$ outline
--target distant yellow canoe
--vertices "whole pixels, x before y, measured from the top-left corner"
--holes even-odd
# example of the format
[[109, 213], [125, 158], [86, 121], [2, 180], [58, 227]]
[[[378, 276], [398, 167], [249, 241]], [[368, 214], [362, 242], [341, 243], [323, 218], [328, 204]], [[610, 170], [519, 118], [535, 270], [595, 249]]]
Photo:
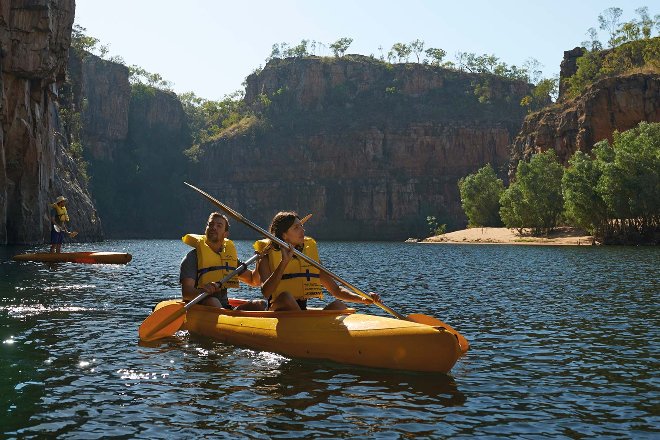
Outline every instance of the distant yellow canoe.
[[[187, 311], [183, 328], [193, 333], [210, 337], [230, 344], [278, 353], [290, 357], [325, 359], [343, 363], [382, 368], [430, 372], [448, 373], [462, 354], [456, 335], [442, 328], [392, 318], [356, 313], [354, 309], [339, 311], [313, 309], [304, 311], [260, 312], [228, 310], [196, 304]], [[159, 303], [156, 309], [177, 303], [176, 299]], [[231, 300], [235, 306], [240, 300]]]
[[132, 255], [127, 253], [107, 252], [63, 252], [61, 253], [35, 253], [15, 255], [11, 258], [16, 261], [52, 262], [65, 262], [89, 264], [125, 264], [131, 261]]

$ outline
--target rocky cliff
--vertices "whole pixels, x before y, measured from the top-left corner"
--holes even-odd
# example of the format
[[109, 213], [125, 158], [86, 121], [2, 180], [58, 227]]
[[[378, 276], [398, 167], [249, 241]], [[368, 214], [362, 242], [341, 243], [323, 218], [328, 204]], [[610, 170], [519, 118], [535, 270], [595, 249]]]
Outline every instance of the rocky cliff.
[[0, 5], [0, 125], [0, 243], [36, 243], [49, 239], [49, 223], [45, 218], [50, 205], [58, 195], [63, 194], [69, 199], [69, 210], [73, 228], [80, 232], [79, 239], [99, 239], [102, 235], [101, 225], [84, 183], [72, 158], [68, 153], [68, 145], [58, 118], [58, 85], [65, 80], [65, 69], [74, 15], [74, 0], [51, 1], [47, 0], [3, 0]]
[[513, 173], [519, 160], [530, 158], [532, 154], [553, 148], [564, 165], [576, 150], [589, 152], [595, 143], [604, 139], [612, 140], [614, 130], [623, 131], [636, 127], [640, 121], [660, 122], [660, 74], [654, 73], [643, 74], [638, 73], [603, 79], [590, 86], [584, 94], [573, 100], [561, 102], [529, 116], [525, 121], [513, 145], [511, 169]]
[[[275, 60], [258, 73], [248, 77], [245, 100], [261, 117], [251, 128], [235, 131], [206, 146], [193, 182], [265, 227], [277, 210], [291, 209], [315, 215], [307, 228], [310, 235], [328, 239], [398, 239], [429, 235], [425, 217], [432, 215], [453, 228], [465, 225], [457, 185], [458, 179], [489, 163], [505, 175], [509, 156], [508, 148], [524, 117], [519, 101], [530, 89], [528, 84], [492, 76], [470, 74], [419, 64], [391, 65], [364, 57], [348, 56], [340, 59], [315, 58]], [[210, 207], [202, 203], [191, 210], [191, 219], [204, 219]]]
[[85, 149], [86, 158], [90, 160], [112, 160], [115, 154], [121, 151], [128, 137], [129, 108], [131, 97], [131, 87], [129, 83], [129, 69], [124, 65], [108, 61], [87, 53], [79, 53], [71, 48], [69, 52], [68, 79], [66, 86], [67, 107], [81, 115], [81, 130], [80, 137]]
[[576, 73], [578, 68], [577, 60], [586, 53], [586, 49], [582, 47], [576, 47], [573, 49], [568, 51], [564, 51], [564, 56], [560, 66], [559, 94], [558, 99], [562, 100], [566, 93], [566, 83], [564, 80], [570, 77]]
[[108, 237], [127, 238], [177, 237], [181, 233], [184, 214], [175, 208], [184, 189], [186, 161], [183, 151], [190, 146], [190, 135], [182, 105], [175, 94], [139, 84], [131, 85], [129, 81], [129, 69], [124, 65], [105, 60], [91, 54], [71, 50], [69, 54], [69, 79], [65, 87], [66, 107], [80, 119], [79, 137], [84, 149], [85, 160], [89, 162], [90, 190], [104, 224], [104, 231]]

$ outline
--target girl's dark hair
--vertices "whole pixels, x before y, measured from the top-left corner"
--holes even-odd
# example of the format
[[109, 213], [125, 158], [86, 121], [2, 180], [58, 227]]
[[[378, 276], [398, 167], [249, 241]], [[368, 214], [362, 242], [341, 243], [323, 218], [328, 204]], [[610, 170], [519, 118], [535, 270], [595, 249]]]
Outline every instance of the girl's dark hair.
[[[283, 235], [294, 223], [296, 219], [300, 219], [299, 215], [295, 212], [291, 211], [281, 211], [276, 214], [273, 219], [270, 225], [269, 230], [271, 234], [275, 235], [278, 239], [283, 239]], [[279, 251], [279, 246], [277, 243], [273, 243], [273, 248]]]

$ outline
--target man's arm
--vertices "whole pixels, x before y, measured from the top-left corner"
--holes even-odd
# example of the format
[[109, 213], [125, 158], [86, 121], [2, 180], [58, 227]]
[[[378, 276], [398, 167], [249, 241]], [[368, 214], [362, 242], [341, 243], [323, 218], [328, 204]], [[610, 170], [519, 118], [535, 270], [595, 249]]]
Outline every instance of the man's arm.
[[191, 278], [182, 278], [181, 281], [182, 290], [182, 295], [183, 299], [188, 301], [193, 299], [200, 294], [203, 290], [195, 287], [195, 280]]
[[[247, 269], [238, 275], [239, 280], [253, 287], [261, 285], [261, 278], [258, 269], [258, 259], [257, 264], [253, 270]], [[239, 267], [243, 263], [239, 262]]]
[[180, 278], [182, 297], [187, 300], [192, 300], [203, 290], [196, 288], [197, 266], [197, 257], [196, 250], [191, 250], [183, 259], [180, 266]]

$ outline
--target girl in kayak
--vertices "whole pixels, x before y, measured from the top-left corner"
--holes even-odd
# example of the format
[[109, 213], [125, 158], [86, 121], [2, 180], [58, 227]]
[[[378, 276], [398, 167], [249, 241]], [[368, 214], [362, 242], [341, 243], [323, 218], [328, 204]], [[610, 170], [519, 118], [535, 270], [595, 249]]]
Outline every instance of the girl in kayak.
[[348, 308], [343, 301], [366, 304], [380, 301], [380, 297], [377, 293], [369, 292], [370, 298], [365, 298], [352, 292], [336, 283], [327, 273], [321, 271], [293, 253], [294, 248], [314, 260], [320, 262], [315, 240], [305, 236], [305, 231], [297, 212], [279, 212], [273, 219], [270, 226], [270, 232], [278, 238], [288, 243], [290, 247], [281, 247], [276, 243], [271, 243], [268, 239], [256, 241], [254, 245], [256, 251], [262, 253], [270, 243], [272, 247], [258, 263], [257, 270], [262, 283], [261, 288], [263, 296], [268, 299], [269, 309], [274, 311], [291, 310], [305, 310], [307, 306], [307, 300], [311, 298], [323, 298], [322, 286], [336, 299], [324, 308], [330, 310], [340, 310]]

